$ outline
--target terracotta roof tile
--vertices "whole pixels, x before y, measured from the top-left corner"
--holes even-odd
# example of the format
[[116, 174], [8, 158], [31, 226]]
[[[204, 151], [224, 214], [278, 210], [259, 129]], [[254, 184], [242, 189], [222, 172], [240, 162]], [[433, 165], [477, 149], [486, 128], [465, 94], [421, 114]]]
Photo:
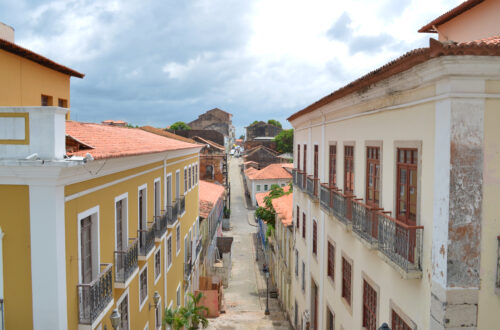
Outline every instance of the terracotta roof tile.
[[200, 216], [204, 218], [208, 217], [211, 211], [219, 199], [223, 197], [225, 190], [223, 186], [218, 184], [212, 183], [203, 180], [199, 180], [199, 200]]
[[22, 47], [16, 44], [0, 38], [0, 49], [17, 55], [32, 61], [46, 67], [70, 76], [78, 77], [79, 78], [83, 78], [85, 75], [81, 73], [62, 65], [55, 62], [47, 58], [32, 51]]
[[[277, 179], [292, 179], [292, 175], [287, 171], [286, 172], [285, 167], [289, 167], [290, 164], [284, 164], [279, 163], [275, 164], [271, 164], [264, 168], [260, 170], [256, 170], [251, 172], [244, 172], [250, 180], [256, 180]], [[293, 168], [293, 163], [292, 166]]]
[[292, 224], [293, 220], [293, 193], [292, 193], [273, 199], [272, 202], [274, 208], [277, 214], [283, 225], [288, 226]]
[[87, 145], [92, 146], [92, 149], [88, 149], [71, 152], [67, 152], [68, 155], [83, 156], [90, 153], [94, 159], [103, 159], [162, 152], [172, 150], [195, 148], [200, 148], [198, 144], [193, 144], [180, 141], [150, 133], [140, 129], [114, 126], [102, 124], [88, 123], [84, 123], [72, 121], [66, 121], [66, 134], [71, 137]]
[[[266, 206], [264, 202], [264, 198], [269, 195], [270, 192], [269, 191], [267, 192], [256, 193], [255, 198], [256, 196], [256, 201], [258, 206], [264, 207]], [[283, 187], [284, 192], [288, 192], [290, 189], [290, 187], [288, 186], [284, 186], [286, 187]]]
[[217, 149], [224, 151], [225, 149], [224, 147], [210, 140], [208, 140], [198, 136], [194, 136], [193, 139], [196, 139], [200, 141], [201, 143], [208, 144]]
[[346, 85], [288, 117], [287, 120], [291, 121], [334, 101], [361, 90], [367, 89], [371, 86], [381, 81], [408, 70], [417, 65], [437, 57], [453, 55], [458, 56], [468, 55], [479, 56], [500, 56], [500, 43], [496, 37], [485, 39], [463, 43], [456, 44], [452, 43], [443, 43], [437, 40], [430, 38], [428, 48], [420, 48], [410, 51], [396, 59]]
[[157, 128], [150, 126], [142, 126], [141, 129], [151, 133], [159, 135], [181, 141], [194, 144], [197, 144], [197, 142], [189, 138], [184, 137], [159, 128]]
[[441, 15], [435, 19], [418, 30], [418, 32], [437, 33], [433, 26], [438, 26], [443, 24], [449, 21], [467, 11], [479, 4], [485, 0], [467, 0], [458, 6]]

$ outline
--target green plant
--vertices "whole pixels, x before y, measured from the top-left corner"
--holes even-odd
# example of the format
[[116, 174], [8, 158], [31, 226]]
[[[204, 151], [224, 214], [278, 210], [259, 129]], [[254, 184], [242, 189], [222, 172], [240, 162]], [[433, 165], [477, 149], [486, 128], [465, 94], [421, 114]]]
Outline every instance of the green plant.
[[285, 129], [287, 130], [283, 130], [274, 137], [274, 141], [276, 142], [276, 147], [278, 152], [285, 153], [292, 153], [293, 151], [293, 129]]
[[165, 309], [163, 317], [163, 325], [168, 325], [171, 329], [178, 330], [182, 329], [187, 323], [186, 319], [185, 319], [181, 310], [181, 309], [183, 309], [178, 307], [174, 309], [170, 308]]
[[198, 329], [200, 324], [205, 328], [208, 326], [208, 320], [205, 315], [208, 313], [208, 308], [204, 306], [199, 305], [200, 301], [203, 296], [200, 291], [196, 296], [191, 293], [188, 294], [190, 298], [184, 307], [178, 307], [174, 309], [170, 308], [165, 309], [163, 317], [163, 325], [167, 325], [175, 330], [179, 330], [183, 328], [191, 330]]
[[280, 122], [276, 120], [272, 119], [269, 119], [267, 123], [274, 126], [281, 128], [282, 128], [282, 126]]
[[231, 213], [231, 210], [228, 208], [224, 206], [224, 207], [223, 211], [224, 215], [225, 218], [229, 218]]
[[179, 121], [174, 123], [170, 126], [170, 130], [175, 130], [173, 131], [182, 130], [189, 130], [192, 128], [185, 123], [186, 122]]

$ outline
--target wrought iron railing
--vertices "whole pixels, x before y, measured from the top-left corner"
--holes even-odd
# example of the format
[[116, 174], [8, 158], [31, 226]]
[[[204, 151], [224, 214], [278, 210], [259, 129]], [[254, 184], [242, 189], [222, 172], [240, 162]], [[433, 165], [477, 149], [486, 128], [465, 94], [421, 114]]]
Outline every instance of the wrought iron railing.
[[368, 206], [357, 199], [352, 199], [352, 227], [353, 231], [357, 233], [362, 239], [366, 240], [369, 244], [374, 244], [378, 242], [378, 214], [377, 212], [383, 209]]
[[114, 251], [115, 263], [115, 282], [124, 283], [128, 280], [131, 275], [138, 267], [138, 238], [129, 239], [129, 244], [125, 251]]
[[405, 272], [422, 270], [421, 264], [422, 246], [423, 226], [411, 226], [399, 221], [384, 213], [378, 212], [378, 249], [396, 264], [402, 268]]
[[100, 264], [101, 271], [91, 283], [77, 285], [79, 303], [79, 324], [92, 324], [98, 317], [113, 298], [112, 279], [112, 264]]
[[331, 192], [333, 196], [332, 203], [332, 207], [334, 216], [338, 218], [342, 222], [346, 224], [351, 223], [352, 217], [352, 196], [348, 195], [344, 195], [343, 193], [338, 190], [331, 189]]
[[187, 280], [189, 279], [191, 274], [192, 268], [191, 256], [189, 255], [187, 260], [184, 264], [184, 276], [185, 280]]
[[298, 171], [297, 172], [297, 184], [298, 188], [304, 191], [304, 184], [305, 176], [306, 176], [304, 172]]
[[177, 221], [178, 217], [180, 216], [179, 209], [180, 209], [179, 204], [179, 199], [177, 199], [177, 200], [173, 202], [172, 209], [172, 219], [174, 219], [174, 222]]
[[142, 256], [147, 256], [149, 252], [153, 249], [154, 245], [155, 233], [154, 226], [154, 222], [149, 222], [146, 230], [138, 230], [139, 248], [139, 255]]
[[201, 238], [200, 238], [197, 243], [196, 248], [196, 256], [198, 257], [202, 249], [202, 242]]
[[330, 197], [331, 193], [331, 189], [325, 184], [321, 184], [320, 187], [320, 205], [327, 213], [331, 212], [331, 206], [330, 202], [331, 198]]
[[306, 181], [306, 191], [309, 196], [314, 199], [316, 199], [318, 198], [318, 194], [319, 178], [316, 178], [312, 176], [307, 176]]
[[292, 174], [293, 184], [296, 186], [298, 186], [297, 177], [298, 170], [295, 168], [292, 169]]
[[155, 238], [159, 238], [163, 236], [167, 230], [168, 224], [168, 208], [167, 206], [167, 210], [163, 211], [163, 213], [159, 216], [155, 216], [154, 226]]

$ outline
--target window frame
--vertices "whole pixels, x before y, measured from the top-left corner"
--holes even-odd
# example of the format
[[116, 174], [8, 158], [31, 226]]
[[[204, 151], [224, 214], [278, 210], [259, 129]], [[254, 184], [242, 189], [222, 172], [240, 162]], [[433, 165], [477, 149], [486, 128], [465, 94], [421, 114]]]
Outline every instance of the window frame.
[[181, 305], [181, 283], [179, 283], [176, 290], [176, 307], [180, 307]]
[[[353, 264], [345, 255], [342, 255], [342, 273], [341, 294], [342, 300], [350, 307], [352, 307], [352, 278], [353, 272], [352, 268]], [[348, 265], [350, 267], [345, 267]]]
[[317, 257], [317, 236], [317, 222], [314, 218], [312, 221], [313, 228], [312, 229], [312, 252], [314, 257]]
[[319, 148], [318, 144], [314, 144], [314, 149], [313, 147], [314, 152], [313, 157], [313, 175], [314, 179], [317, 179], [319, 176]]
[[[138, 297], [139, 299], [139, 311], [142, 311], [142, 309], [148, 300], [149, 283], [148, 282], [148, 264], [145, 264], [142, 270], [140, 270], [139, 275], [139, 283], [138, 287], [139, 293]], [[146, 288], [145, 290], [146, 294], [142, 301], [141, 300], [141, 290], [142, 286], [141, 279], [143, 273], [146, 273], [145, 277], [146, 281]]]
[[377, 289], [373, 287], [371, 281], [369, 281], [363, 277], [362, 306], [362, 326], [367, 330], [377, 330], [378, 318], [378, 293]]
[[[154, 284], [158, 284], [157, 283], [161, 276], [161, 245], [159, 245], [157, 249], [154, 253], [154, 260], [153, 258], [154, 266]], [[157, 257], [159, 261], [159, 264], [157, 264]], [[156, 256], [158, 255], [159, 257]]]
[[177, 224], [176, 227], [176, 256], [178, 256], [180, 252], [181, 248], [181, 229], [180, 224]]
[[[416, 226], [418, 222], [419, 212], [419, 188], [421, 188], [419, 182], [420, 175], [419, 170], [419, 162], [421, 158], [418, 147], [402, 147], [396, 146], [396, 185], [395, 189], [396, 201], [395, 214], [396, 219], [410, 226]], [[411, 186], [409, 183], [410, 177], [410, 171], [416, 171], [416, 182], [414, 186], [416, 190], [415, 195], [415, 221], [409, 219], [410, 210], [411, 206], [409, 194]], [[404, 184], [406, 187], [405, 191], [407, 198], [405, 205], [406, 209], [405, 216], [401, 216], [401, 212], [400, 208], [401, 204], [400, 188], [401, 184], [401, 172], [402, 168], [406, 170], [407, 183]], [[405, 161], [400, 163], [399, 152], [402, 151], [410, 151], [412, 160], [410, 164], [406, 162], [406, 152], [405, 153]], [[413, 162], [414, 151], [417, 157], [417, 161]]]
[[[377, 208], [381, 205], [381, 160], [381, 154], [382, 154], [380, 146], [370, 146], [372, 145], [366, 147], [366, 161], [365, 200], [367, 205], [372, 207]], [[370, 193], [372, 194], [373, 198], [370, 198]], [[370, 170], [373, 168], [372, 173]]]
[[187, 179], [188, 181], [187, 172], [187, 166], [185, 166], [184, 169], [184, 175], [183, 179], [184, 185], [184, 195], [186, 195], [188, 191], [188, 183]]
[[300, 212], [300, 208], [298, 204], [296, 207], [296, 213], [297, 211], [296, 218], [296, 226], [297, 230], [301, 231], [300, 230], [300, 217], [301, 213]]
[[355, 152], [355, 146], [350, 144], [344, 146], [344, 194], [349, 195], [354, 195], [355, 185], [355, 170], [354, 166], [355, 166], [354, 160]]
[[336, 249], [335, 245], [332, 241], [328, 239], [327, 242], [327, 278], [329, 278], [334, 284], [335, 282], [335, 255]]
[[297, 168], [300, 172], [301, 168], [301, 161], [300, 163], [301, 159], [300, 153], [301, 151], [300, 144], [297, 144]]
[[336, 165], [337, 157], [337, 145], [335, 144], [330, 144], [329, 147], [329, 166], [328, 179], [328, 183], [329, 187], [336, 187], [337, 185], [337, 175], [336, 171], [337, 167]]
[[305, 212], [302, 212], [303, 217], [302, 222], [302, 237], [305, 241], [306, 239], [306, 225], [307, 221], [306, 220], [306, 216]]
[[166, 242], [166, 246], [167, 252], [166, 250], [167, 264], [167, 272], [169, 271], [172, 266], [173, 262], [173, 257], [172, 238], [172, 233], [170, 233], [167, 237]]

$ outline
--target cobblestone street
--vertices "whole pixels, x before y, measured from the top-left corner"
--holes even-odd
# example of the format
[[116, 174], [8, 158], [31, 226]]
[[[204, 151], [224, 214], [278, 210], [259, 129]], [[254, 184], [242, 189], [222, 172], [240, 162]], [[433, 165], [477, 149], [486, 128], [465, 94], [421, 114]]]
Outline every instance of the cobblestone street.
[[233, 236], [232, 255], [232, 270], [228, 288], [224, 292], [226, 312], [216, 319], [210, 319], [209, 329], [291, 329], [285, 314], [280, 307], [277, 299], [269, 299], [270, 315], [265, 316], [266, 292], [266, 282], [260, 266], [256, 261], [257, 252], [262, 260], [262, 252], [257, 245], [258, 241], [256, 238], [257, 230], [256, 224], [253, 218], [253, 211], [247, 210], [246, 205], [242, 179], [240, 170], [241, 158], [231, 158], [229, 167], [231, 184], [231, 231], [224, 232], [224, 236]]

